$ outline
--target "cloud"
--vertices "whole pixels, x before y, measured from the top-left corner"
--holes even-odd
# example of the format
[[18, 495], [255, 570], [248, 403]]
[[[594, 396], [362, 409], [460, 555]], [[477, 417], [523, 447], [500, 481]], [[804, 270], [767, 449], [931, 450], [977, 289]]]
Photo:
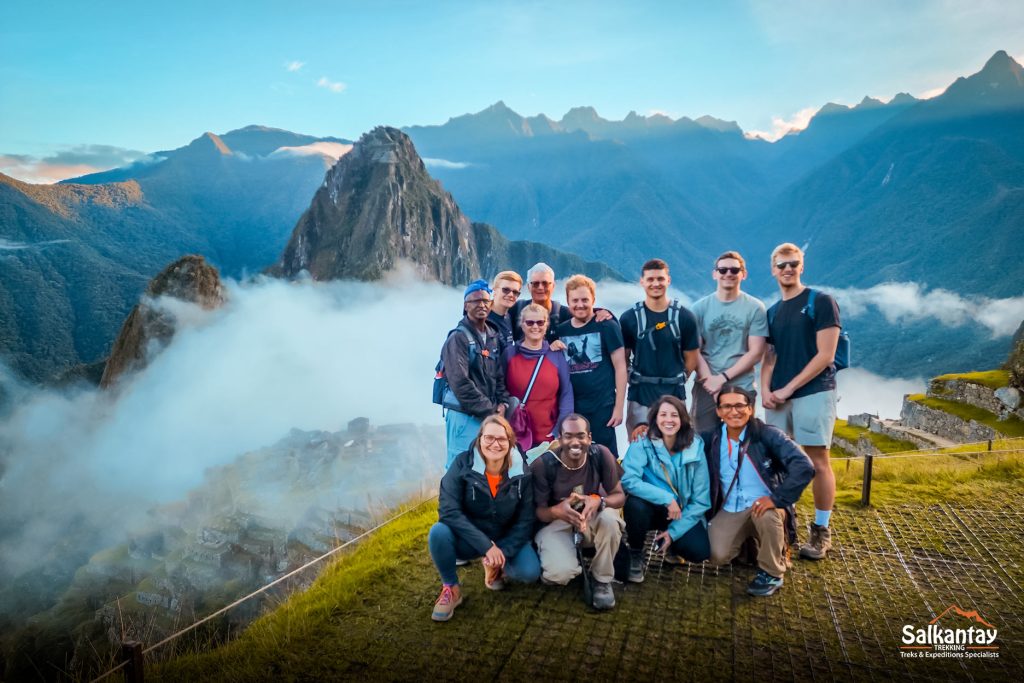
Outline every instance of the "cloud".
[[942, 94], [947, 90], [949, 86], [947, 85], [929, 89], [922, 92], [915, 96], [919, 99], [925, 100], [934, 98]]
[[776, 116], [772, 116], [772, 131], [751, 130], [744, 133], [747, 138], [759, 138], [771, 142], [775, 142], [790, 133], [805, 130], [818, 109], [811, 107], [807, 107], [795, 113], [788, 119]]
[[973, 322], [987, 327], [995, 338], [1012, 335], [1024, 319], [1024, 296], [1001, 299], [965, 296], [943, 289], [926, 290], [918, 283], [886, 283], [866, 289], [843, 289], [819, 287], [836, 297], [844, 313], [852, 317], [863, 315], [873, 306], [891, 323], [900, 323], [906, 321], [919, 321], [931, 318], [946, 326], [959, 326]]
[[0, 172], [25, 182], [48, 184], [83, 175], [119, 167], [139, 161], [143, 161], [152, 158], [144, 152], [107, 145], [82, 144], [63, 148], [49, 156], [43, 157], [9, 154], [0, 156]]
[[445, 160], [446, 159], [422, 157], [422, 159], [426, 168], [455, 169], [463, 169], [472, 166], [473, 164], [466, 162], [460, 162]]
[[330, 81], [326, 76], [322, 76], [316, 83], [317, 87], [323, 88], [332, 91], [330, 92], [341, 93], [347, 88], [346, 83]]
[[865, 413], [875, 414], [882, 418], [898, 419], [901, 413], [903, 395], [922, 392], [926, 389], [927, 383], [924, 378], [893, 378], [883, 377], [860, 368], [850, 368], [837, 373], [838, 394], [837, 413], [838, 417], [845, 419], [850, 415]]
[[292, 61], [286, 62], [284, 66], [287, 71], [292, 72], [297, 72], [301, 70], [305, 64], [305, 62], [294, 60]]
[[289, 146], [281, 147], [272, 152], [270, 156], [302, 156], [321, 155], [336, 160], [348, 153], [354, 145], [341, 143], [324, 141], [319, 141], [308, 145], [291, 147]]
[[19, 251], [33, 249], [40, 249], [48, 246], [58, 244], [69, 243], [72, 241], [67, 239], [50, 240], [33, 243], [14, 242], [0, 237], [0, 251]]

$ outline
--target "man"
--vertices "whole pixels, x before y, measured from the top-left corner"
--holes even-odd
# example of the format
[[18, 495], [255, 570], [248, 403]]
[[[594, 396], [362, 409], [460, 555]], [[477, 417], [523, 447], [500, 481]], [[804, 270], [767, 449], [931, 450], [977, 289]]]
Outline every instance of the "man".
[[668, 288], [671, 283], [668, 264], [663, 260], [655, 258], [648, 261], [642, 267], [640, 283], [645, 292], [645, 299], [621, 315], [622, 333], [630, 368], [628, 376], [629, 388], [626, 424], [630, 439], [634, 440], [645, 430], [648, 407], [663, 395], [673, 395], [685, 402], [685, 384], [688, 374], [698, 368], [699, 342], [696, 320], [691, 312], [677, 302], [668, 298]]
[[494, 295], [488, 320], [498, 332], [502, 350], [512, 345], [514, 341], [513, 322], [511, 313], [519, 298], [522, 288], [522, 278], [514, 271], [502, 271], [495, 276], [492, 286]]
[[770, 596], [782, 586], [787, 564], [786, 516], [793, 514], [793, 507], [814, 475], [814, 468], [807, 456], [781, 431], [754, 418], [754, 393], [739, 386], [725, 385], [718, 394], [717, 411], [723, 425], [704, 434], [705, 451], [711, 482], [711, 505], [708, 530], [712, 564], [725, 565], [738, 555], [742, 543], [751, 536], [758, 540], [758, 572], [747, 588], [749, 595]]
[[447, 469], [459, 454], [468, 450], [480, 427], [482, 419], [494, 413], [504, 416], [509, 397], [505, 388], [504, 371], [498, 334], [486, 321], [491, 307], [492, 293], [485, 280], [476, 280], [468, 285], [464, 292], [464, 316], [448, 337], [441, 351], [441, 362], [450, 392], [454, 397], [443, 401], [446, 407]]
[[583, 275], [573, 275], [566, 283], [566, 297], [573, 317], [559, 326], [558, 337], [565, 346], [576, 412], [585, 416], [590, 423], [594, 441], [605, 446], [617, 457], [618, 453], [615, 429], [622, 421], [627, 374], [622, 332], [618, 322], [613, 319], [602, 321], [596, 316], [594, 306], [596, 286], [593, 280]]
[[543, 581], [563, 586], [582, 572], [575, 550], [574, 532], [581, 534], [583, 545], [597, 549], [590, 568], [593, 581], [593, 606], [597, 609], [612, 609], [616, 603], [611, 584], [614, 577], [614, 558], [620, 544], [625, 525], [619, 512], [625, 501], [616, 460], [608, 449], [592, 442], [590, 423], [581, 414], [571, 413], [562, 422], [558, 452], [546, 452], [531, 463], [537, 519], [544, 524], [536, 536]]
[[749, 391], [754, 391], [754, 368], [763, 356], [768, 327], [764, 303], [740, 290], [747, 273], [743, 257], [736, 251], [726, 251], [715, 260], [712, 275], [717, 284], [716, 291], [696, 302], [692, 307], [701, 339], [700, 355], [698, 359], [698, 381], [694, 385], [691, 411], [697, 432], [703, 432], [716, 427], [716, 396], [726, 383], [739, 386]]
[[527, 274], [527, 283], [530, 293], [530, 300], [521, 300], [514, 305], [511, 315], [513, 332], [515, 340], [521, 339], [523, 335], [519, 325], [519, 315], [522, 309], [531, 302], [536, 303], [549, 311], [549, 323], [546, 339], [550, 344], [558, 339], [556, 328], [562, 323], [568, 321], [571, 317], [571, 313], [568, 308], [556, 301], [552, 300], [554, 289], [555, 275], [553, 269], [545, 263], [541, 262], [531, 267]]
[[815, 520], [810, 526], [810, 538], [800, 549], [800, 556], [807, 559], [823, 559], [832, 546], [830, 519], [835, 497], [835, 478], [829, 463], [829, 452], [836, 415], [836, 385], [834, 359], [840, 332], [839, 309], [834, 299], [826, 294], [808, 289], [801, 283], [804, 261], [803, 251], [794, 244], [785, 243], [775, 248], [771, 256], [772, 273], [779, 285], [782, 299], [768, 310], [769, 334], [761, 371], [763, 404], [766, 409], [766, 421], [791, 435], [810, 457], [816, 472], [812, 489], [815, 508]]

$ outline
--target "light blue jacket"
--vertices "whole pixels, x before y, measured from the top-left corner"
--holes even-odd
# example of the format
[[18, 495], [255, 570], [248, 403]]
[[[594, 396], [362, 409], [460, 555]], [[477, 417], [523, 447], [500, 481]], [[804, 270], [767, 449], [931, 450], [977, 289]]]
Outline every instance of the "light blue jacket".
[[[643, 437], [630, 445], [622, 463], [624, 471], [621, 481], [626, 494], [637, 496], [656, 505], [668, 506], [675, 499], [682, 511], [681, 518], [670, 522], [667, 529], [673, 541], [678, 540], [697, 523], [705, 523], [705, 513], [711, 506], [709, 473], [701, 437], [695, 434], [693, 443], [675, 456], [669, 453], [662, 440]], [[666, 481], [665, 470], [670, 474], [672, 486]], [[678, 498], [672, 490], [673, 485], [678, 492]]]

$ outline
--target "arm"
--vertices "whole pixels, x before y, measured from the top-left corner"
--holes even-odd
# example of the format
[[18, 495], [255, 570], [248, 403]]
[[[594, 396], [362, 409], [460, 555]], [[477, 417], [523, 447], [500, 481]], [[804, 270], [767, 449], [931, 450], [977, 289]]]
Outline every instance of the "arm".
[[622, 462], [623, 472], [621, 483], [622, 487], [631, 495], [635, 495], [653, 504], [667, 506], [675, 499], [672, 493], [644, 480], [643, 475], [644, 469], [648, 464], [651, 453], [652, 447], [644, 438], [630, 445]]
[[451, 528], [455, 535], [466, 542], [482, 555], [486, 553], [492, 546], [492, 540], [478, 528], [474, 524], [463, 511], [462, 504], [463, 495], [462, 478], [461, 473], [465, 470], [462, 465], [453, 465], [441, 480], [439, 495], [439, 520]]
[[[702, 353], [698, 353], [697, 366], [697, 381], [705, 382], [707, 380], [713, 375], [710, 367]], [[703, 346], [703, 339], [702, 341], [702, 348]]]
[[[746, 373], [753, 369], [759, 360], [763, 357], [766, 345], [766, 338], [758, 336], [748, 336], [748, 351], [742, 356], [730, 367], [725, 370], [724, 374], [729, 376], [730, 380]], [[719, 373], [706, 379], [703, 386], [711, 394], [717, 394], [728, 381], [723, 374]]]
[[543, 454], [535, 460], [530, 467], [532, 475], [535, 511], [536, 519], [545, 524], [549, 523], [557, 519], [561, 519], [577, 527], [583, 522], [582, 516], [568, 505], [568, 499], [564, 499], [552, 505], [548, 505], [551, 495], [547, 480]]
[[533, 483], [531, 475], [527, 472], [519, 484], [522, 494], [520, 499], [515, 523], [509, 530], [505, 537], [495, 543], [506, 556], [515, 556], [523, 546], [530, 542], [536, 517], [535, 512]]
[[703, 518], [711, 506], [710, 493], [710, 476], [706, 460], [703, 454], [703, 443], [699, 436], [689, 448], [697, 447], [698, 459], [692, 466], [693, 479], [690, 483], [690, 497], [685, 501], [680, 519], [674, 521], [669, 524], [668, 529], [671, 538], [676, 541], [681, 537]]
[[607, 425], [610, 427], [616, 427], [623, 423], [623, 414], [626, 392], [626, 388], [628, 375], [626, 367], [624, 348], [619, 348], [611, 353], [611, 360], [613, 365], [615, 376], [615, 386], [616, 396], [612, 416]]
[[[450, 388], [466, 412], [478, 417], [484, 417], [495, 411], [496, 406], [477, 386], [469, 376], [469, 344], [461, 330], [450, 335], [442, 350], [442, 358], [446, 378]], [[504, 385], [502, 376], [502, 391]]]
[[815, 474], [814, 467], [808, 456], [787, 436], [779, 430], [769, 425], [761, 425], [761, 439], [767, 451], [783, 464], [786, 471], [786, 476], [771, 497], [776, 507], [784, 507], [795, 504]]
[[762, 359], [761, 372], [762, 405], [767, 409], [773, 409], [777, 407], [770, 388], [775, 363], [777, 358], [775, 353], [774, 346], [766, 343]]
[[560, 426], [565, 418], [574, 411], [574, 396], [568, 366], [563, 354], [559, 353], [548, 357], [553, 361], [558, 373], [559, 388], [558, 389], [558, 416], [555, 425], [552, 430], [552, 435], [557, 436], [560, 431]]
[[687, 374], [689, 374], [695, 371], [699, 368], [699, 364], [702, 359], [699, 349], [684, 351], [684, 362]]
[[795, 391], [812, 380], [833, 363], [839, 336], [840, 328], [836, 326], [817, 331], [816, 338], [818, 351], [801, 371], [786, 385], [772, 393], [776, 402], [782, 402], [789, 399]]

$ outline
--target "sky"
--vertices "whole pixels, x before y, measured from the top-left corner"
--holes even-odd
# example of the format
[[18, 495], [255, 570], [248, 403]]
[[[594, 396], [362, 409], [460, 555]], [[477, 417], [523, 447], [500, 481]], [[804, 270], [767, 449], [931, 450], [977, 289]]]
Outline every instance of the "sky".
[[90, 2], [14, 0], [0, 4], [0, 152], [10, 164], [42, 161], [72, 176], [89, 169], [120, 165], [149, 152], [180, 147], [207, 131], [222, 133], [254, 123], [310, 134], [354, 139], [376, 125], [440, 124], [452, 116], [478, 111], [499, 100], [525, 116], [542, 112], [557, 119], [573, 106], [593, 105], [604, 118], [621, 119], [630, 111], [696, 117], [709, 114], [771, 137], [803, 124], [826, 101], [854, 104], [867, 95], [887, 100], [902, 90], [918, 96], [937, 94], [958, 76], [975, 72], [1000, 48], [1020, 61], [1024, 55], [1024, 4], [1001, 0], [880, 2], [876, 1], [705, 2], [329, 2], [253, 0], [248, 2]]

